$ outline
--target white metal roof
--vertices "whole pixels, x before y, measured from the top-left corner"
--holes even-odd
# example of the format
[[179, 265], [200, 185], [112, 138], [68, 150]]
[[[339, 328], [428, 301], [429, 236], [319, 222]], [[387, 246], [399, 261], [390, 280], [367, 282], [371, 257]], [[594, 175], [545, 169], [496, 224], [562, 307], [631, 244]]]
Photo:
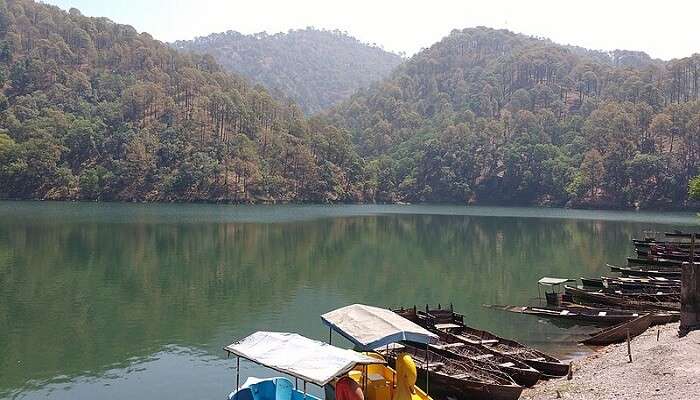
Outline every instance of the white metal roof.
[[560, 285], [564, 283], [576, 281], [572, 279], [562, 278], [543, 277], [537, 282], [541, 285]]
[[321, 316], [324, 323], [363, 349], [373, 349], [397, 342], [404, 341], [410, 341], [420, 343], [432, 343], [438, 340], [437, 335], [387, 309], [358, 304], [354, 304], [326, 313]]
[[293, 333], [285, 333], [260, 331], [223, 348], [228, 352], [275, 370], [301, 379], [322, 386], [336, 377], [346, 373], [359, 364], [381, 364], [385, 362], [351, 350], [343, 349]]

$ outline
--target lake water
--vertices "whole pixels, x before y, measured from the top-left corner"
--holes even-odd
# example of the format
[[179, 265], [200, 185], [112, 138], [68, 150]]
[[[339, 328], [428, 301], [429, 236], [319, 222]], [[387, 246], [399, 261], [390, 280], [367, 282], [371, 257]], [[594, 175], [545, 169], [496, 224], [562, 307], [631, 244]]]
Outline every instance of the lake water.
[[[234, 360], [226, 360], [222, 347], [256, 330], [292, 331], [326, 341], [328, 334], [318, 315], [337, 307], [357, 302], [391, 307], [430, 303], [452, 304], [472, 324], [570, 358], [586, 350], [574, 345], [579, 329], [567, 330], [533, 318], [482, 308], [482, 304], [525, 304], [537, 297], [536, 281], [543, 276], [578, 277], [605, 274], [605, 262], [622, 263], [633, 250], [628, 240], [648, 230], [660, 231], [697, 224], [693, 213], [604, 212], [548, 209], [439, 206], [239, 206], [0, 202], [0, 398], [105, 399], [224, 399], [235, 384]], [[242, 376], [272, 374], [249, 363], [241, 363]]]

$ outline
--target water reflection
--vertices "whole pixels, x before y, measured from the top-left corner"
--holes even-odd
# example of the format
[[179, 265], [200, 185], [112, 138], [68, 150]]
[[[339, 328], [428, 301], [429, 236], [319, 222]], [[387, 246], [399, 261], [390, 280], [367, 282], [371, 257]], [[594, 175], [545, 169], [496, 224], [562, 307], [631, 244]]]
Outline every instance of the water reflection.
[[[0, 211], [0, 397], [103, 398], [147, 397], [222, 397], [231, 387], [231, 364], [222, 361], [222, 346], [257, 329], [294, 331], [321, 339], [328, 337], [317, 316], [330, 309], [354, 302], [392, 306], [443, 302], [466, 312], [469, 323], [555, 351], [574, 352], [572, 332], [535, 319], [487, 310], [481, 304], [523, 304], [537, 295], [536, 280], [543, 275], [574, 277], [604, 273], [604, 262], [621, 262], [630, 252], [629, 239], [644, 230], [666, 228], [655, 223], [567, 219], [540, 218], [541, 210], [532, 211], [537, 218], [522, 216], [441, 215], [435, 212], [402, 213], [361, 212], [361, 208], [337, 209], [335, 216], [329, 207], [292, 207], [263, 211], [249, 207], [242, 218], [221, 217], [221, 209], [195, 206], [165, 207], [160, 219], [154, 206], [86, 205], [84, 215], [79, 205], [13, 203]], [[674, 222], [694, 223], [693, 215], [674, 215]], [[266, 215], [261, 223], [249, 222], [258, 212]], [[663, 213], [649, 219], [658, 222]]]
[[[201, 398], [202, 393], [219, 392], [218, 398], [223, 398], [234, 386], [232, 378], [235, 372], [230, 362], [210, 355], [203, 351], [183, 348], [175, 346], [169, 346], [163, 350], [144, 358], [127, 360], [120, 364], [107, 366], [99, 375], [85, 374], [72, 377], [66, 376], [59, 376], [43, 381], [33, 381], [28, 383], [26, 387], [8, 395], [15, 399], [37, 399], [44, 398], [74, 400], [79, 399], [174, 398]], [[196, 382], [192, 380], [192, 376], [198, 376]]]

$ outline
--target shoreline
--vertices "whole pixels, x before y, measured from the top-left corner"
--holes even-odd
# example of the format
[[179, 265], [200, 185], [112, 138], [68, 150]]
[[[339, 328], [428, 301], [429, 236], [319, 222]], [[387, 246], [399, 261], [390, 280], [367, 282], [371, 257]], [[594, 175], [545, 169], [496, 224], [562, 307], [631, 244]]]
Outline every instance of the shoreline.
[[[591, 354], [572, 361], [573, 375], [571, 381], [565, 378], [538, 383], [535, 387], [525, 390], [520, 398], [529, 400], [564, 399], [599, 400], [610, 399], [631, 400], [656, 399], [700, 399], [700, 363], [700, 331], [691, 332], [685, 338], [678, 338], [678, 322], [657, 327], [653, 327], [631, 341], [633, 363], [629, 362], [626, 343], [612, 345], [594, 350]], [[657, 332], [660, 336], [657, 342]]]
[[505, 202], [477, 202], [473, 203], [463, 202], [405, 202], [401, 201], [389, 202], [365, 201], [330, 201], [324, 202], [275, 199], [267, 199], [263, 198], [243, 200], [221, 199], [164, 199], [156, 200], [134, 199], [104, 199], [38, 198], [30, 197], [26, 198], [0, 197], [0, 202], [26, 202], [49, 203], [122, 204], [158, 204], [169, 205], [173, 204], [234, 205], [264, 205], [268, 206], [281, 205], [306, 206], [341, 206], [345, 205], [354, 206], [440, 206], [498, 208], [521, 208], [586, 211], [593, 212], [621, 212], [700, 213], [700, 203], [683, 206], [655, 207], [598, 206], [590, 205], [544, 204], [525, 204]]

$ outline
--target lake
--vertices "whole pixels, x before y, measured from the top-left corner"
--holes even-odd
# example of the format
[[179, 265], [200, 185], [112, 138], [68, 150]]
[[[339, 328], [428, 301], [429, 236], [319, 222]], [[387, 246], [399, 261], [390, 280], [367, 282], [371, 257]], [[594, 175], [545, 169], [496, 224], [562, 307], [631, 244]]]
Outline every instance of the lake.
[[[329, 337], [318, 316], [331, 309], [357, 302], [388, 307], [452, 303], [471, 325], [516, 339], [570, 359], [587, 350], [575, 345], [579, 329], [564, 329], [534, 318], [482, 308], [482, 304], [526, 304], [538, 296], [536, 281], [543, 276], [574, 277], [606, 274], [606, 263], [622, 263], [634, 251], [629, 241], [647, 231], [661, 231], [698, 224], [694, 213], [613, 212], [551, 209], [442, 206], [258, 206], [0, 202], [0, 398], [105, 399], [145, 398], [160, 399], [223, 399], [235, 386], [235, 361], [226, 359], [222, 347], [256, 330], [292, 331], [325, 341]], [[242, 376], [273, 374], [248, 363], [241, 363]]]

